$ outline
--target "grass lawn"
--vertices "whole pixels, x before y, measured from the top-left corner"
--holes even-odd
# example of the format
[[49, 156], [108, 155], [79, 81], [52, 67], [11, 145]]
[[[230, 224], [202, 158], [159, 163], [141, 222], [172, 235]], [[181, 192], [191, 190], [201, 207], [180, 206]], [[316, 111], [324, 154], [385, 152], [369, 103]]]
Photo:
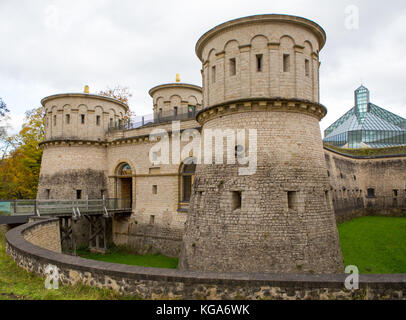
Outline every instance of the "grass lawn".
[[69, 286], [60, 285], [58, 290], [47, 290], [44, 286], [44, 278], [39, 277], [20, 268], [16, 264], [5, 252], [5, 240], [4, 233], [0, 231], [0, 300], [15, 300], [19, 299], [24, 300], [101, 300], [134, 299], [134, 298], [121, 296], [112, 290], [94, 288], [83, 285]]
[[102, 254], [95, 254], [91, 253], [87, 250], [78, 250], [78, 255], [84, 258], [114, 263], [132, 265], [148, 267], [163, 268], [172, 269], [176, 269], [178, 265], [178, 258], [172, 258], [161, 255], [148, 254], [143, 256], [137, 255], [130, 253], [127, 249], [120, 247], [115, 247], [110, 249], [108, 253], [104, 255]]
[[345, 266], [354, 265], [358, 267], [360, 272], [364, 274], [388, 273], [406, 273], [406, 218], [382, 217], [362, 217], [357, 219], [338, 225], [340, 240], [344, 258]]

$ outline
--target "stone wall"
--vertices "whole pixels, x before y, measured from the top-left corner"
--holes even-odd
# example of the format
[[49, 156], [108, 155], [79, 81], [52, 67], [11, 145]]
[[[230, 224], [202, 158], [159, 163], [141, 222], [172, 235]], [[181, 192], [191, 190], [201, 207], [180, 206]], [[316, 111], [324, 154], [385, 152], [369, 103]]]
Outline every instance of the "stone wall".
[[55, 225], [55, 221], [51, 220], [32, 223], [18, 227], [8, 232], [6, 236], [6, 251], [17, 263], [20, 267], [44, 277], [45, 268], [50, 264], [58, 268], [60, 280], [63, 284], [72, 284], [82, 283], [87, 285], [113, 289], [123, 294], [136, 296], [145, 299], [283, 299], [332, 299], [336, 300], [355, 299], [406, 299], [406, 286], [405, 275], [360, 275], [360, 289], [349, 291], [344, 288], [345, 275], [281, 275], [258, 273], [228, 273], [188, 272], [184, 271], [130, 266], [96, 261], [65, 255], [38, 247], [23, 239], [27, 233], [35, 234], [35, 230], [40, 231], [43, 225]]
[[59, 219], [49, 219], [44, 221], [44, 220], [38, 223], [32, 222], [30, 227], [25, 229], [23, 236], [26, 241], [34, 245], [54, 252], [61, 253], [61, 243], [60, 232]]

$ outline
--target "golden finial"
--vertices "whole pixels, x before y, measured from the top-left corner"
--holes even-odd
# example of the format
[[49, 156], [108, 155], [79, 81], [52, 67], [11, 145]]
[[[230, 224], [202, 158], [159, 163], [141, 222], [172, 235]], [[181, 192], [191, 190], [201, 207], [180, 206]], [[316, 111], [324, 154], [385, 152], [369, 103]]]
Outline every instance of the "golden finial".
[[87, 84], [84, 89], [84, 93], [89, 94], [89, 87]]
[[176, 75], [176, 82], [179, 83], [180, 81], [180, 75], [178, 72]]

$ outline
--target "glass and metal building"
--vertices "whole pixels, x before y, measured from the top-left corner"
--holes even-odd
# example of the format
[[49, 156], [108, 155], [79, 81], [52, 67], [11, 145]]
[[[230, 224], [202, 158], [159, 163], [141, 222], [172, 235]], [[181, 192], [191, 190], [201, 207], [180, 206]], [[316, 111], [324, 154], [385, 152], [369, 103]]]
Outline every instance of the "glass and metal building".
[[369, 90], [362, 85], [355, 92], [355, 106], [349, 111], [325, 130], [325, 135], [324, 142], [338, 147], [355, 149], [360, 148], [381, 148], [406, 145], [406, 119], [392, 113], [371, 103]]

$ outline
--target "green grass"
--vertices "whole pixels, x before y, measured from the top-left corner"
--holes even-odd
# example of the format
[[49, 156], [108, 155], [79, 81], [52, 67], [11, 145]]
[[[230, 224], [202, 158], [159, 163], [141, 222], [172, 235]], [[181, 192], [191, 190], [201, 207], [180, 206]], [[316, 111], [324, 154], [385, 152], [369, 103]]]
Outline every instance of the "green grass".
[[138, 255], [132, 254], [127, 248], [123, 247], [112, 247], [106, 255], [101, 254], [97, 254], [91, 253], [87, 250], [78, 250], [78, 255], [84, 258], [89, 259], [121, 264], [141, 266], [148, 267], [163, 268], [172, 269], [176, 269], [178, 264], [178, 259], [156, 254]]
[[127, 300], [136, 298], [120, 296], [116, 291], [108, 289], [101, 289], [82, 285], [68, 286], [60, 285], [58, 290], [47, 290], [44, 285], [44, 279], [34, 274], [27, 272], [21, 268], [19, 268], [16, 264], [5, 252], [5, 241], [4, 232], [0, 231], [0, 300], [75, 300], [115, 300], [120, 299]]
[[381, 274], [406, 273], [406, 218], [384, 217], [363, 217], [338, 225], [345, 266], [354, 265], [359, 268], [360, 273], [367, 274]]

